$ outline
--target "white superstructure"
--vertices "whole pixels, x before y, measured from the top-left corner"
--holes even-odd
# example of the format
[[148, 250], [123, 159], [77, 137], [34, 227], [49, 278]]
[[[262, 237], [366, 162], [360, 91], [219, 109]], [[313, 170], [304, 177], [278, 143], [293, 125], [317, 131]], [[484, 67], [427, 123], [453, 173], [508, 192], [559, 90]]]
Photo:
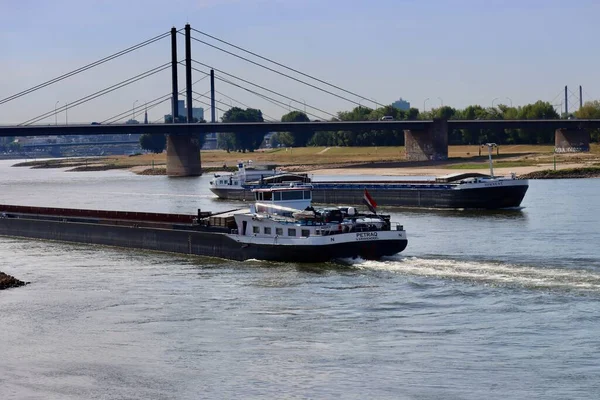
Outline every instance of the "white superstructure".
[[215, 174], [213, 179], [210, 182], [210, 188], [212, 191], [227, 190], [240, 190], [246, 182], [260, 181], [262, 179], [275, 175], [279, 172], [275, 169], [263, 169], [252, 166], [251, 162], [246, 163], [242, 162], [237, 163], [238, 171], [231, 173], [219, 175]]
[[362, 256], [366, 258], [378, 258], [382, 255], [390, 255], [398, 253], [406, 247], [407, 237], [402, 225], [394, 224], [393, 229], [388, 215], [368, 214], [361, 214], [353, 207], [330, 207], [316, 210], [311, 205], [311, 186], [302, 184], [290, 184], [270, 188], [253, 190], [256, 202], [248, 209], [238, 211], [232, 214], [236, 227], [229, 236], [244, 246], [265, 246], [271, 249], [286, 247], [298, 249], [305, 248], [318, 251], [333, 251], [341, 257]]

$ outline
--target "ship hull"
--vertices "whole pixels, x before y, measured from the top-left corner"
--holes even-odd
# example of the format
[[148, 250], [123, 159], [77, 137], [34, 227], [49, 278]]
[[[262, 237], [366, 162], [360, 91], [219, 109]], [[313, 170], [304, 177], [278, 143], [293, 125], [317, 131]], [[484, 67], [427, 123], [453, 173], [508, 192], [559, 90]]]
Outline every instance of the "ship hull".
[[[312, 198], [313, 203], [330, 204], [362, 204], [365, 187], [380, 206], [388, 206], [424, 208], [461, 209], [490, 209], [513, 208], [519, 207], [528, 189], [527, 181], [514, 180], [499, 183], [464, 186], [454, 185], [387, 185], [325, 184], [313, 183]], [[214, 194], [223, 199], [253, 201], [254, 197], [250, 189], [210, 189]]]
[[57, 216], [10, 215], [6, 218], [0, 218], [0, 235], [87, 244], [110, 246], [223, 258], [241, 261], [251, 259], [291, 262], [323, 262], [340, 258], [360, 257], [367, 259], [376, 259], [401, 252], [406, 248], [407, 240], [385, 240], [361, 242], [351, 242], [322, 245], [288, 246], [259, 243], [253, 244], [244, 243], [236, 240], [236, 235], [218, 232], [205, 232], [196, 230], [190, 226], [167, 224], [160, 228], [139, 226], [140, 221], [112, 221], [106, 224], [99, 220], [67, 219]]

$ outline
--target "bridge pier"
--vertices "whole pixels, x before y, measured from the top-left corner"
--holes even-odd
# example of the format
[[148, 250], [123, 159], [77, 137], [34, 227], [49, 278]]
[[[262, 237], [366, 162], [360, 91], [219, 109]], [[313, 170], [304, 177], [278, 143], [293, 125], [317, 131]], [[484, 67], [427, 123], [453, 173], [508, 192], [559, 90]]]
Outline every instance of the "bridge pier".
[[560, 128], [555, 131], [555, 153], [569, 153], [590, 152], [590, 134], [588, 130], [584, 129], [574, 129]]
[[411, 161], [423, 161], [448, 160], [448, 121], [445, 119], [434, 119], [432, 124], [424, 130], [404, 130], [405, 140], [405, 146], [406, 160]]
[[197, 135], [167, 135], [167, 166], [166, 164], [167, 175], [173, 177], [198, 176], [202, 175], [200, 156], [200, 144]]

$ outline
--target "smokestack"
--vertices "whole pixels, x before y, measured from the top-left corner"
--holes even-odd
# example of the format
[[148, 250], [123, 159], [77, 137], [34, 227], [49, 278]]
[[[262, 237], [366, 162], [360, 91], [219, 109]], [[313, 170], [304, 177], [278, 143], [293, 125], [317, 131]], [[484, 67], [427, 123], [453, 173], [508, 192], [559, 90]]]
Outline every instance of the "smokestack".
[[565, 115], [568, 115], [568, 89], [566, 85], [564, 91], [566, 92], [564, 93], [565, 99]]

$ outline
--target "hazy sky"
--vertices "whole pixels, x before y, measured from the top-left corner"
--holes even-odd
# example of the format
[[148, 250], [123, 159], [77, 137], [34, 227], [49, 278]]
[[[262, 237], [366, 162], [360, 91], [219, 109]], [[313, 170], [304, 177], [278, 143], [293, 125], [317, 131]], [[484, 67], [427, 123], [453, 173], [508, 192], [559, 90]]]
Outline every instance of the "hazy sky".
[[[442, 104], [461, 108], [472, 103], [490, 107], [492, 102], [519, 105], [542, 99], [560, 105], [565, 84], [574, 92], [583, 84], [585, 99], [600, 98], [600, 56], [594, 44], [600, 35], [600, 2], [592, 0], [555, 1], [437, 0], [168, 0], [103, 0], [0, 0], [0, 47], [3, 53], [0, 68], [0, 97], [4, 98], [167, 31], [173, 26], [181, 29], [188, 21], [193, 27], [382, 103], [389, 103], [402, 97], [418, 108], [436, 107]], [[121, 58], [0, 106], [0, 124], [20, 123], [90, 94], [170, 61], [170, 41], [165, 39]], [[199, 43], [193, 42], [193, 59], [298, 99], [301, 104], [290, 104], [304, 109], [304, 103], [332, 112], [353, 108], [353, 104], [273, 74]], [[102, 121], [136, 106], [139, 119], [145, 103], [170, 92], [170, 69], [68, 111], [68, 123]], [[226, 96], [262, 110], [265, 115], [278, 119], [290, 108], [288, 100], [281, 100], [287, 106], [279, 107], [236, 87], [217, 81], [217, 100], [237, 104]], [[167, 102], [149, 111], [150, 120], [156, 120], [170, 111]], [[194, 86], [195, 92], [204, 93], [210, 89], [206, 78]], [[184, 66], [179, 69], [179, 89], [184, 87]], [[179, 36], [179, 59], [184, 57], [183, 36]], [[58, 122], [65, 122], [64, 110], [58, 117]], [[54, 124], [54, 116], [42, 121]], [[358, 102], [358, 97], [339, 93]], [[370, 106], [369, 101], [362, 100], [360, 104]], [[195, 32], [194, 37], [208, 40]], [[194, 80], [203, 76], [195, 72]]]

